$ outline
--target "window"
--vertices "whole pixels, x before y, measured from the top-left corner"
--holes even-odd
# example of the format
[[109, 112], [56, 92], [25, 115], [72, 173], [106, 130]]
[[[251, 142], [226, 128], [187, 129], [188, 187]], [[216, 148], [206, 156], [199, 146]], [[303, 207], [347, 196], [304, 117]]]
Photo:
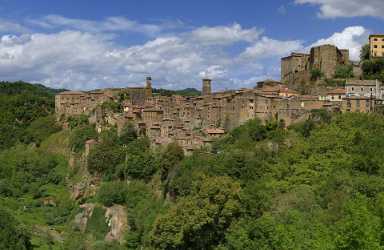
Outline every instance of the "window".
[[373, 90], [373, 88], [370, 88], [371, 93]]
[[376, 45], [374, 45], [374, 48], [378, 48], [378, 46]]
[[376, 38], [374, 38], [374, 41], [378, 41], [378, 39]]
[[381, 48], [384, 48], [384, 45], [382, 45]]
[[354, 91], [354, 88], [352, 86], [352, 91]]

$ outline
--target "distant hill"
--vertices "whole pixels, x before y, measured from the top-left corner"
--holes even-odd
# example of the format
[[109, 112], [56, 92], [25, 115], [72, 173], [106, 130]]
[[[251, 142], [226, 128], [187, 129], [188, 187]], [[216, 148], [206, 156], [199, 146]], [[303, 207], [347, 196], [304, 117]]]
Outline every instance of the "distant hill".
[[0, 83], [0, 94], [10, 95], [27, 93], [37, 95], [50, 95], [65, 91], [65, 89], [55, 89], [47, 87], [41, 84], [33, 84], [21, 81], [14, 82], [2, 81]]
[[201, 92], [198, 90], [194, 88], [188, 88], [180, 90], [170, 90], [159, 88], [161, 89], [153, 89], [153, 93], [165, 96], [177, 95], [186, 96], [197, 96], [201, 95]]
[[40, 84], [32, 84], [20, 81], [16, 82], [0, 82], [0, 150], [7, 148], [20, 141], [23, 136], [25, 136], [25, 130], [31, 123], [38, 119], [49, 116], [54, 113], [54, 95], [59, 92], [63, 91], [63, 90], [48, 88]]

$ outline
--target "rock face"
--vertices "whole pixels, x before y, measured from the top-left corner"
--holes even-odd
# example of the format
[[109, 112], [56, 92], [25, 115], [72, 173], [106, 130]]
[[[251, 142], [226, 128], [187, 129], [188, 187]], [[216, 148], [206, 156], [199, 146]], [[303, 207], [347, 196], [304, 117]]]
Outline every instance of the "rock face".
[[81, 181], [75, 184], [71, 187], [71, 198], [75, 200], [79, 200], [79, 199], [93, 196], [96, 194], [97, 188], [99, 185], [100, 181], [98, 178], [94, 178], [89, 176], [85, 176]]
[[121, 242], [124, 240], [124, 234], [128, 228], [127, 215], [125, 207], [120, 205], [115, 205], [113, 206], [108, 208], [107, 207], [105, 216], [107, 220], [107, 223], [110, 229], [105, 238], [106, 241], [113, 241], [115, 240]]
[[92, 215], [93, 211], [95, 207], [95, 204], [89, 203], [79, 206], [83, 209], [83, 211], [75, 216], [75, 219], [74, 223], [77, 228], [83, 233], [86, 231], [87, 225], [89, 219]]

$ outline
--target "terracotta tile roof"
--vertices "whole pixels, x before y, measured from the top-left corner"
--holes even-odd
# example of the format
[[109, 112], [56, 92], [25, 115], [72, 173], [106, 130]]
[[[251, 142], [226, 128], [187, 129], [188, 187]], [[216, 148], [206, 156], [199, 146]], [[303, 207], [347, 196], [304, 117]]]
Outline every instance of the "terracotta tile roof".
[[343, 95], [343, 94], [345, 95], [346, 94], [346, 90], [343, 88], [338, 88], [331, 90], [327, 92], [328, 95], [335, 94], [339, 94]]
[[[373, 86], [371, 85], [375, 86], [376, 84], [376, 80], [347, 80], [346, 85], [363, 86]], [[379, 80], [378, 82], [380, 83]]]

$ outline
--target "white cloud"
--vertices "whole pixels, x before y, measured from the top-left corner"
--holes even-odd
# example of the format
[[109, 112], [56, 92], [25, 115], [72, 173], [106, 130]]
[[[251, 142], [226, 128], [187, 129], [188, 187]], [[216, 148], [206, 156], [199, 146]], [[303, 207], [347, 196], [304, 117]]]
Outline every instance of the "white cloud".
[[211, 65], [205, 70], [200, 72], [199, 75], [201, 78], [205, 78], [218, 79], [226, 77], [228, 72], [227, 71], [222, 65]]
[[[240, 46], [274, 42], [278, 46], [291, 44], [265, 38], [259, 39], [261, 31], [254, 27], [245, 30], [238, 24], [226, 26], [200, 27], [187, 31], [174, 32], [170, 35], [164, 35], [162, 29], [165, 25], [146, 25], [119, 18], [109, 18], [97, 22], [51, 15], [40, 19], [28, 20], [28, 24], [44, 31], [5, 35], [0, 37], [0, 74], [3, 80], [23, 80], [35, 82], [40, 82], [52, 87], [74, 89], [89, 89], [105, 87], [131, 86], [141, 84], [145, 75], [153, 75], [155, 87], [177, 88], [194, 87], [200, 88], [201, 77], [210, 77], [216, 81], [214, 85], [217, 89], [242, 87], [233, 84], [245, 84], [244, 79], [252, 79], [256, 75], [260, 77], [268, 72], [268, 66], [262, 67], [262, 60], [270, 56], [280, 55], [280, 52], [268, 52], [266, 47], [264, 55], [258, 58], [251, 57], [238, 61], [239, 52], [231, 52], [231, 46]], [[130, 32], [136, 30], [156, 36], [146, 42], [132, 46], [125, 46], [115, 40], [115, 35], [126, 31]]]
[[256, 28], [247, 29], [243, 29], [239, 24], [236, 23], [230, 26], [218, 26], [210, 27], [204, 26], [193, 30], [191, 34], [192, 38], [202, 43], [211, 44], [224, 44], [222, 45], [230, 44], [241, 41], [252, 42], [259, 38], [262, 31]]
[[329, 0], [295, 0], [295, 3], [300, 4], [306, 4], [319, 5], [320, 9], [319, 16], [324, 18], [347, 17], [365, 16], [384, 17], [384, 1], [382, 0]]
[[28, 28], [27, 28], [20, 24], [10, 21], [2, 19], [0, 19], [0, 32], [7, 32], [20, 33], [24, 33], [29, 31]]
[[[124, 32], [131, 32], [145, 24], [133, 22], [133, 26], [125, 19], [108, 18], [99, 22], [69, 19], [52, 15], [48, 22], [46, 18], [39, 19], [42, 23], [33, 23], [31, 30], [38, 25], [40, 32], [32, 31], [19, 33], [15, 32], [0, 36], [0, 73], [2, 80], [22, 80], [42, 83], [52, 87], [74, 89], [90, 89], [108, 87], [136, 86], [143, 84], [145, 75], [152, 75], [155, 87], [178, 89], [188, 87], [200, 88], [202, 77], [214, 78], [214, 89], [250, 87], [263, 78], [279, 78], [280, 57], [304, 48], [303, 41], [278, 40], [261, 35], [260, 29], [253, 27], [246, 29], [237, 24], [226, 26], [200, 27], [187, 31], [190, 27], [177, 32], [165, 34], [163, 25], [153, 25], [155, 29], [150, 28], [143, 33], [153, 35], [144, 42], [131, 46], [122, 43], [115, 37]], [[315, 43], [334, 43], [339, 47], [355, 48], [355, 55], [366, 30], [361, 27], [351, 27]]]
[[39, 19], [32, 19], [28, 20], [29, 23], [46, 29], [63, 28], [70, 29], [79, 30], [87, 32], [104, 32], [125, 31], [141, 33], [152, 35], [158, 34], [162, 29], [161, 25], [145, 24], [139, 23], [135, 21], [130, 20], [124, 17], [109, 17], [104, 20], [100, 21], [93, 21], [81, 19], [77, 19], [69, 18], [58, 15], [49, 15]]
[[257, 41], [252, 45], [245, 50], [240, 56], [240, 58], [245, 59], [253, 59], [273, 57], [277, 57], [286, 55], [293, 51], [300, 50], [304, 47], [301, 41], [282, 41], [271, 39], [267, 37], [263, 37], [261, 40]]
[[351, 60], [359, 60], [360, 50], [362, 46], [367, 43], [369, 33], [368, 30], [361, 26], [352, 26], [344, 29], [343, 31], [334, 33], [334, 34], [327, 38], [321, 39], [312, 44], [311, 47], [326, 44], [331, 44], [336, 46], [341, 49], [349, 49], [350, 55]]

